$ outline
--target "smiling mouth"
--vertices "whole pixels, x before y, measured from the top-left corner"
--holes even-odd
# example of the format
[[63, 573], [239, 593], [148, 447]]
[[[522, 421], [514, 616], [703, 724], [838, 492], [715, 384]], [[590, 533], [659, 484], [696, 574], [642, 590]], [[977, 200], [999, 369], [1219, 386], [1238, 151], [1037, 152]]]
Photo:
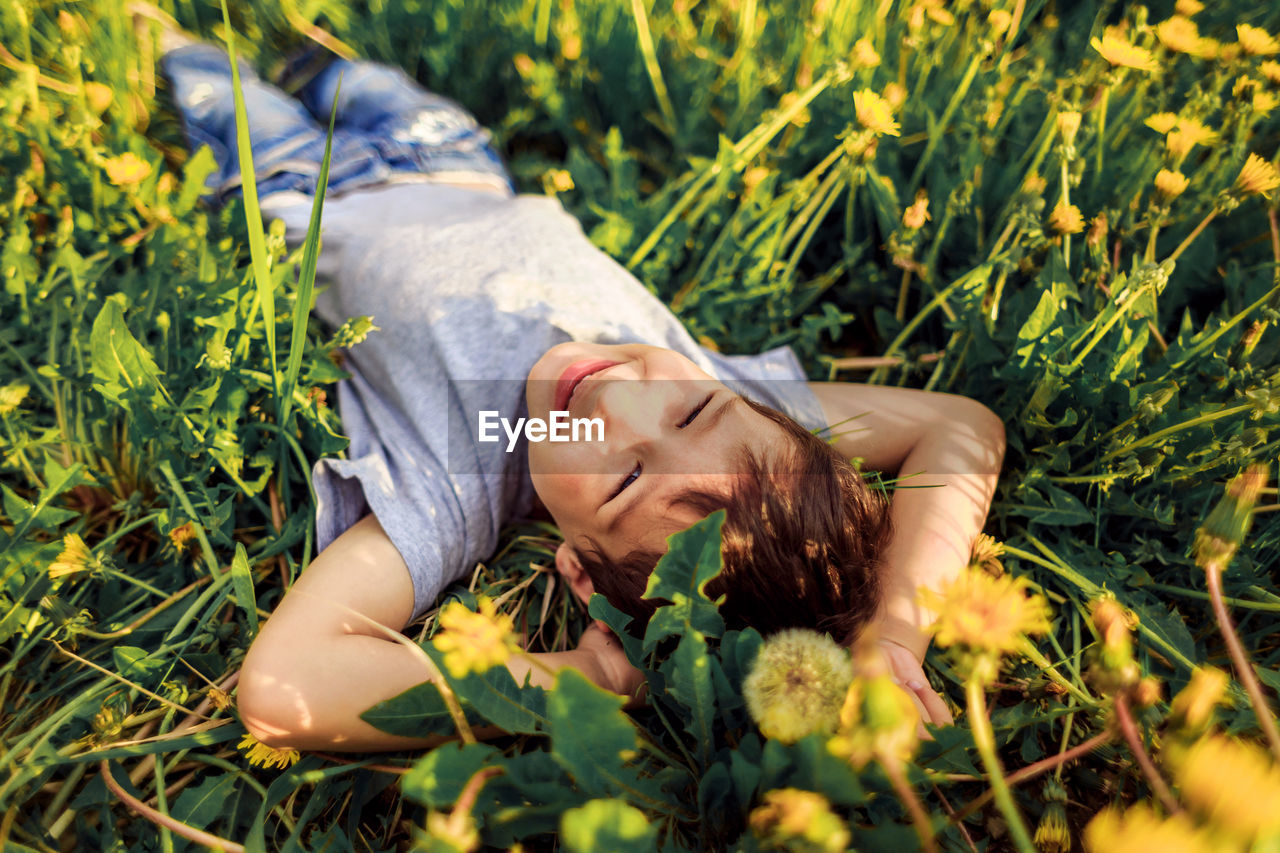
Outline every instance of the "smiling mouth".
[[558, 379], [555, 394], [555, 411], [568, 411], [573, 396], [581, 382], [589, 376], [622, 363], [618, 361], [598, 359], [589, 359], [576, 362], [568, 366]]

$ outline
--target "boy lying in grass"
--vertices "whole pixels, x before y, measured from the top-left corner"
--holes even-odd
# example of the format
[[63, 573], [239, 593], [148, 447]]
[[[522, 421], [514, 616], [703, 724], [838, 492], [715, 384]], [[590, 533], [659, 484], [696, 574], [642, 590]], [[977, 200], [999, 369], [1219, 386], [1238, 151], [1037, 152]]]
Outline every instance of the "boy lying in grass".
[[[413, 748], [432, 741], [389, 735], [360, 720], [362, 711], [425, 680], [421, 662], [376, 625], [398, 631], [431, 607], [439, 592], [493, 552], [501, 525], [542, 505], [563, 533], [555, 568], [580, 600], [598, 592], [642, 623], [653, 608], [639, 597], [669, 535], [724, 507], [723, 572], [710, 587], [728, 622], [768, 632], [796, 625], [822, 628], [846, 644], [871, 626], [892, 669], [930, 722], [950, 722], [945, 704], [926, 685], [921, 665], [933, 616], [916, 602], [919, 587], [937, 588], [963, 568], [986, 516], [1003, 453], [1003, 424], [974, 400], [947, 394], [843, 383], [810, 383], [787, 347], [752, 356], [723, 356], [697, 345], [674, 316], [633, 277], [594, 247], [554, 199], [513, 194], [509, 176], [476, 120], [452, 102], [421, 90], [400, 71], [370, 63], [333, 60], [300, 87], [297, 100], [241, 70], [263, 212], [283, 219], [295, 244], [305, 234], [337, 80], [342, 75], [319, 271], [327, 286], [315, 309], [329, 323], [371, 314], [380, 329], [350, 352], [338, 407], [351, 442], [347, 459], [322, 459], [313, 471], [320, 552], [287, 593], [248, 651], [238, 688], [241, 717], [255, 737], [277, 747], [361, 750]], [[163, 64], [192, 146], [210, 145], [219, 161], [218, 192], [239, 188], [231, 71], [223, 50], [199, 43], [176, 47], [172, 30]], [[549, 686], [549, 671], [572, 665], [605, 688], [630, 696], [642, 682], [607, 629], [595, 623], [572, 651], [538, 655], [546, 670], [512, 657], [513, 676]], [[484, 412], [491, 422], [550, 421], [556, 411], [602, 427], [602, 435], [567, 442], [535, 441], [482, 440]], [[895, 493], [891, 505], [846, 461], [854, 456], [878, 471], [918, 475]], [[855, 418], [855, 428], [828, 442], [813, 433]]]

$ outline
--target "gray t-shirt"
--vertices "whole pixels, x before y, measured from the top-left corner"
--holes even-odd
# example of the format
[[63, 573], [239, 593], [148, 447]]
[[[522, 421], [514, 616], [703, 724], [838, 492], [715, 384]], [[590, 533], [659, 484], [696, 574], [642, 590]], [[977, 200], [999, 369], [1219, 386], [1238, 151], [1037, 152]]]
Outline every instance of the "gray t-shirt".
[[[478, 409], [499, 410], [506, 417], [525, 416], [524, 381], [531, 366], [551, 346], [572, 340], [609, 344], [642, 343], [671, 348], [744, 395], [784, 411], [811, 430], [825, 426], [820, 406], [803, 381], [805, 375], [793, 352], [785, 346], [756, 356], [725, 356], [698, 346], [674, 315], [627, 271], [591, 244], [578, 223], [553, 198], [525, 195], [512, 197], [430, 183], [407, 183], [376, 188], [326, 200], [319, 277], [326, 289], [317, 300], [317, 315], [335, 325], [357, 315], [371, 315], [379, 330], [351, 349], [345, 366], [353, 378], [338, 384], [338, 407], [350, 444], [346, 459], [324, 458], [314, 465], [318, 545], [321, 549], [371, 510], [409, 566], [415, 592], [414, 615], [424, 613], [447, 584], [463, 577], [494, 551], [502, 524], [529, 511], [534, 494], [524, 444], [508, 454], [505, 442], [476, 443], [474, 417]], [[290, 242], [302, 241], [310, 213], [309, 198], [274, 196], [263, 202], [266, 215], [285, 219]]]

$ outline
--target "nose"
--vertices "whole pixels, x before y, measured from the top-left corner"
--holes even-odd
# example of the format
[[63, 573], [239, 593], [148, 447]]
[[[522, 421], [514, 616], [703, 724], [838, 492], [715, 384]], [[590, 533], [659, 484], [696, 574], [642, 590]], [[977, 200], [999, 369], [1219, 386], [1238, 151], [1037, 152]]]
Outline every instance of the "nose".
[[673, 411], [677, 404], [675, 389], [670, 381], [637, 379], [628, 381], [606, 381], [598, 393], [592, 415], [604, 421], [605, 444], [611, 450], [620, 451], [656, 441], [671, 420]]

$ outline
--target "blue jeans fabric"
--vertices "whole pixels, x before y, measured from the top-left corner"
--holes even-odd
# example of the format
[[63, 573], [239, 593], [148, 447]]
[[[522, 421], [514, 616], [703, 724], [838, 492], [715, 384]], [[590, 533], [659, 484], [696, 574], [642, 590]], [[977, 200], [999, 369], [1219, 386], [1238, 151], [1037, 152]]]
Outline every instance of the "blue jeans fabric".
[[[372, 62], [335, 59], [301, 89], [296, 100], [258, 77], [242, 60], [239, 65], [259, 197], [290, 190], [314, 195], [336, 90], [340, 90], [327, 185], [331, 194], [395, 180], [397, 174], [449, 173], [464, 180], [469, 176], [500, 177], [514, 191], [511, 176], [490, 143], [489, 133], [464, 109], [449, 99], [424, 91], [400, 69]], [[161, 67], [172, 85], [173, 99], [192, 150], [207, 144], [214, 154], [219, 169], [209, 181], [219, 201], [240, 191], [241, 181], [230, 64], [225, 50], [206, 44], [193, 44], [169, 52], [161, 58]]]

